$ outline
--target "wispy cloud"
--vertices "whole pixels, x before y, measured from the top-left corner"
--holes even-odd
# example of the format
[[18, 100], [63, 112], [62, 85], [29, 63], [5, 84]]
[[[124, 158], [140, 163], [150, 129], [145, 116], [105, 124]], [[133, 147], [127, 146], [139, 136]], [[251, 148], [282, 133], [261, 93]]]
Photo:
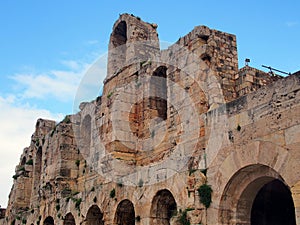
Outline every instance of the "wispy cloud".
[[28, 73], [22, 73], [16, 74], [10, 77], [16, 82], [16, 86], [22, 98], [29, 99], [29, 98], [44, 99], [54, 98], [56, 100], [65, 102], [73, 99], [79, 84], [82, 78], [90, 65], [74, 61], [62, 61], [61, 63], [69, 68], [65, 70], [52, 70], [46, 71], [41, 73], [33, 71]]
[[38, 118], [43, 118], [52, 119], [58, 121], [62, 119], [64, 115], [58, 114], [53, 114], [47, 110], [40, 109], [34, 108], [27, 104], [22, 104], [18, 102], [18, 97], [11, 95], [9, 97], [5, 97], [0, 96], [0, 122], [1, 126], [0, 133], [0, 182], [2, 187], [0, 190], [0, 206], [1, 204], [4, 208], [8, 199], [8, 195], [13, 182], [12, 176], [14, 173], [14, 169], [19, 161], [20, 154], [22, 153], [23, 148], [29, 145], [31, 135], [34, 131], [35, 123]]
[[85, 44], [90, 45], [95, 45], [99, 43], [99, 41], [97, 40], [89, 40], [85, 42]]
[[299, 25], [299, 22], [295, 21], [289, 21], [285, 23], [287, 27], [294, 27]]
[[100, 57], [91, 64], [85, 74], [82, 78], [77, 90], [75, 99], [74, 100], [74, 104], [78, 106], [80, 102], [89, 100], [94, 98], [99, 95], [102, 91], [103, 82], [106, 76], [107, 56], [107, 54], [105, 54]]
[[37, 72], [33, 70], [29, 72], [16, 74], [10, 77], [15, 81], [15, 89], [23, 99], [53, 99], [61, 102], [65, 102], [73, 100], [78, 90], [82, 91], [83, 84], [88, 93], [92, 93], [93, 97], [89, 94], [89, 99], [94, 98], [99, 94], [99, 90], [106, 75], [106, 68], [107, 56], [105, 55], [100, 57], [92, 63], [88, 63], [72, 60], [61, 61], [62, 65], [66, 66], [66, 70], [52, 70], [41, 72]]
[[65, 104], [80, 103], [80, 101], [91, 100], [96, 98], [106, 74], [106, 67], [107, 57], [106, 55], [99, 58], [92, 63], [78, 60], [69, 60], [60, 62], [66, 67], [64, 70], [50, 70], [41, 72], [37, 72], [34, 67], [24, 68], [25, 72], [10, 76], [14, 83], [15, 88], [9, 93], [3, 93], [6, 95], [0, 96], [0, 122], [1, 126], [0, 133], [0, 181], [1, 185], [0, 196], [0, 205], [5, 207], [7, 203], [9, 191], [12, 185], [14, 170], [15, 166], [19, 163], [19, 158], [23, 148], [29, 145], [31, 135], [34, 131], [36, 120], [40, 118], [52, 119], [58, 121], [62, 119], [64, 115], [60, 114], [55, 114], [46, 109], [42, 109], [33, 106], [35, 100], [46, 99], [46, 104], [42, 107], [47, 107], [47, 102], [52, 105], [54, 101], [64, 102]]
[[62, 60], [61, 63], [62, 64], [66, 66], [67, 68], [75, 71], [80, 70], [83, 66], [81, 65], [83, 64], [75, 60]]

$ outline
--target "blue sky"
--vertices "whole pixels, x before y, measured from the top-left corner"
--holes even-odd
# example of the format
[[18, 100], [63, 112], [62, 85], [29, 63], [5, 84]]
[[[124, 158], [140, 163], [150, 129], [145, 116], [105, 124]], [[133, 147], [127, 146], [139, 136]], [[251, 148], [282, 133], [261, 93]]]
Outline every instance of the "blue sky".
[[[300, 70], [300, 59], [298, 55], [300, 51], [299, 39], [300, 35], [300, 1], [269, 1], [215, 1], [189, 0], [185, 1], [153, 0], [149, 1], [117, 0], [90, 1], [64, 0], [41, 1], [29, 0], [25, 1], [3, 0], [0, 4], [0, 122], [0, 182], [1, 186], [0, 195], [0, 205], [6, 206], [15, 166], [18, 162], [23, 148], [29, 145], [30, 139], [36, 119], [40, 117], [58, 120], [62, 119], [63, 115], [72, 113], [74, 98], [79, 83], [91, 64], [104, 54], [107, 50], [107, 45], [112, 27], [120, 13], [129, 13], [141, 17], [144, 21], [158, 23], [159, 37], [161, 41], [174, 42], [180, 37], [186, 34], [198, 25], [204, 25], [237, 35], [239, 63], [242, 68], [245, 57], [251, 59], [250, 65], [262, 69], [260, 64], [266, 64], [287, 72], [295, 72]], [[104, 75], [100, 75], [99, 82], [103, 81]]]

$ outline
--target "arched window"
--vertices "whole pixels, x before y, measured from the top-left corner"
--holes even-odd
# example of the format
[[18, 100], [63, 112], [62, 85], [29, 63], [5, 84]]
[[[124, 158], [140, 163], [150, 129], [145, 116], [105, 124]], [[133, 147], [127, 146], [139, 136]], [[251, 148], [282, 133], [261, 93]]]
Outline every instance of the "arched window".
[[160, 66], [154, 71], [150, 81], [150, 109], [158, 110], [157, 111], [158, 115], [157, 116], [164, 120], [168, 119], [167, 118], [167, 83], [166, 74], [167, 68], [164, 66]]
[[164, 189], [157, 192], [152, 201], [151, 210], [150, 215], [151, 213], [151, 225], [170, 225], [170, 220], [177, 210], [177, 205], [175, 200], [172, 194], [169, 190], [165, 189]]
[[121, 21], [116, 27], [113, 32], [112, 35], [112, 42], [114, 47], [118, 47], [118, 46], [126, 44], [127, 40], [127, 25], [125, 21]]
[[74, 217], [72, 214], [73, 213], [68, 213], [65, 217], [63, 225], [76, 225]]
[[252, 206], [251, 213], [251, 224], [254, 225], [266, 224], [285, 225], [296, 225], [295, 216], [295, 210], [291, 193], [289, 189], [284, 185], [284, 183], [277, 179], [274, 180], [264, 185], [259, 191], [256, 196]]
[[108, 61], [108, 76], [112, 76], [114, 74], [118, 71], [122, 70], [124, 68], [126, 61], [126, 57], [127, 49], [126, 45], [127, 41], [127, 25], [125, 21], [120, 21], [115, 27], [111, 35], [110, 40], [109, 50]]
[[[277, 172], [271, 168], [267, 166], [259, 164], [250, 165], [239, 170], [232, 176], [225, 188], [221, 198], [219, 216], [219, 224], [245, 224], [258, 225], [263, 224], [270, 225], [268, 224], [277, 225], [295, 225], [295, 209], [291, 193], [289, 189], [286, 185], [283, 180]], [[246, 174], [247, 179], [244, 178]]]
[[25, 165], [26, 161], [26, 157], [24, 156], [22, 159], [21, 164], [22, 166]]
[[100, 209], [97, 205], [94, 205], [90, 207], [87, 213], [86, 220], [86, 225], [104, 225], [103, 218], [103, 214]]
[[128, 200], [122, 200], [118, 205], [117, 210], [115, 216], [115, 224], [118, 225], [134, 225], [135, 223], [135, 212], [134, 207], [132, 202]]

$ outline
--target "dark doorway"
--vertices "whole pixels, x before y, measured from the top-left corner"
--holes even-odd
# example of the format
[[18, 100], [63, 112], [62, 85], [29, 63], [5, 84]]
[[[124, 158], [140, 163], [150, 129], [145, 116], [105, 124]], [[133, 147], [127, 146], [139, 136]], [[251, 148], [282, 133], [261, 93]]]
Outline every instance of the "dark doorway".
[[276, 179], [264, 185], [259, 191], [255, 198], [251, 211], [251, 225], [296, 225], [295, 218], [295, 210], [290, 190], [280, 181]]
[[64, 221], [64, 225], [76, 225], [75, 220], [72, 214], [73, 213], [68, 213], [65, 217]]
[[112, 42], [115, 48], [116, 47], [126, 44], [127, 40], [127, 25], [125, 21], [121, 21], [116, 27], [113, 32], [112, 35]]
[[164, 120], [168, 119], [167, 118], [167, 78], [166, 80], [167, 73], [166, 75], [167, 68], [164, 66], [160, 66], [154, 71], [150, 81], [150, 93], [151, 93], [149, 106], [152, 111], [155, 110], [157, 111], [157, 116]]
[[172, 194], [169, 190], [164, 189], [157, 192], [157, 193], [153, 199], [151, 209], [151, 220], [150, 224], [161, 225], [170, 225], [170, 220], [177, 210], [177, 205], [175, 200]]
[[116, 219], [115, 217], [116, 223], [118, 225], [134, 225], [135, 223], [135, 214], [134, 207], [132, 202], [128, 200], [124, 200], [120, 202], [117, 208], [116, 215]]
[[48, 217], [44, 220], [44, 221], [43, 225], [54, 225], [54, 219], [50, 216]]
[[103, 214], [100, 209], [97, 205], [94, 205], [90, 207], [87, 213], [86, 220], [86, 224], [89, 225], [102, 225], [104, 224], [103, 219]]

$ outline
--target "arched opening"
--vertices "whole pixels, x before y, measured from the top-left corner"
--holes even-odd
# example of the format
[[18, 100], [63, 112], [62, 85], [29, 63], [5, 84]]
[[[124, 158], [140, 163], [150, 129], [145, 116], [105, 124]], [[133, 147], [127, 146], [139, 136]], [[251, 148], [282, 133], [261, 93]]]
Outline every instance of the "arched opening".
[[94, 205], [90, 207], [87, 213], [86, 220], [86, 225], [104, 225], [103, 216], [103, 214], [100, 209], [97, 205]]
[[[295, 211], [291, 193], [282, 178], [276, 171], [269, 167], [264, 165], [257, 164], [245, 167], [236, 172], [229, 181], [225, 188], [221, 198], [219, 214], [219, 220], [220, 224], [266, 225], [295, 225]], [[275, 217], [275, 212], [282, 210]], [[275, 223], [271, 217], [276, 218], [276, 222]], [[288, 214], [290, 218], [286, 218]]]
[[64, 223], [62, 224], [67, 225], [76, 225], [74, 217], [72, 214], [73, 213], [69, 213], [65, 216], [64, 221]]
[[26, 158], [25, 156], [22, 158], [21, 165], [24, 166], [26, 162]]
[[82, 153], [87, 154], [84, 156], [89, 156], [90, 152], [91, 138], [91, 117], [90, 115], [86, 115], [83, 120], [81, 124], [81, 131], [82, 145], [81, 147]]
[[251, 211], [251, 225], [296, 225], [295, 218], [295, 210], [291, 193], [287, 186], [283, 184], [284, 183], [276, 179], [264, 185], [259, 191], [255, 198]]
[[54, 225], [54, 219], [50, 216], [48, 216], [44, 221], [43, 225]]
[[[165, 122], [167, 118], [167, 78], [166, 80], [167, 72], [167, 67], [163, 66], [159, 66], [153, 73], [149, 80], [149, 89], [146, 90], [148, 96], [137, 102], [131, 107], [130, 116], [132, 118], [130, 126], [132, 132], [138, 137], [145, 140], [150, 138], [154, 139], [156, 134], [162, 127], [161, 122]], [[152, 146], [158, 148], [163, 146]]]
[[125, 21], [121, 21], [116, 27], [113, 32], [112, 35], [112, 42], [114, 47], [118, 47], [118, 46], [126, 44], [127, 40], [127, 25]]
[[172, 194], [169, 190], [164, 189], [157, 192], [152, 201], [151, 210], [150, 215], [151, 213], [151, 223], [149, 224], [158, 225], [170, 225], [170, 221], [172, 217], [173, 216], [174, 216], [177, 210], [177, 205], [175, 200]]
[[208, 65], [206, 66], [210, 66], [211, 62], [211, 56], [206, 53], [200, 56], [201, 60], [202, 60]]
[[157, 111], [157, 116], [164, 120], [168, 119], [167, 118], [167, 83], [166, 74], [167, 68], [164, 66], [160, 66], [154, 71], [150, 81], [150, 109], [153, 109]]
[[115, 224], [118, 225], [134, 225], [135, 223], [135, 213], [134, 206], [132, 202], [128, 200], [122, 200], [118, 205], [115, 217]]
[[128, 39], [127, 36], [127, 25], [125, 21], [120, 21], [115, 27], [111, 35], [110, 40], [109, 50], [108, 61], [108, 76], [111, 76], [121, 70], [124, 69], [126, 62], [126, 56], [127, 48], [126, 44]]

